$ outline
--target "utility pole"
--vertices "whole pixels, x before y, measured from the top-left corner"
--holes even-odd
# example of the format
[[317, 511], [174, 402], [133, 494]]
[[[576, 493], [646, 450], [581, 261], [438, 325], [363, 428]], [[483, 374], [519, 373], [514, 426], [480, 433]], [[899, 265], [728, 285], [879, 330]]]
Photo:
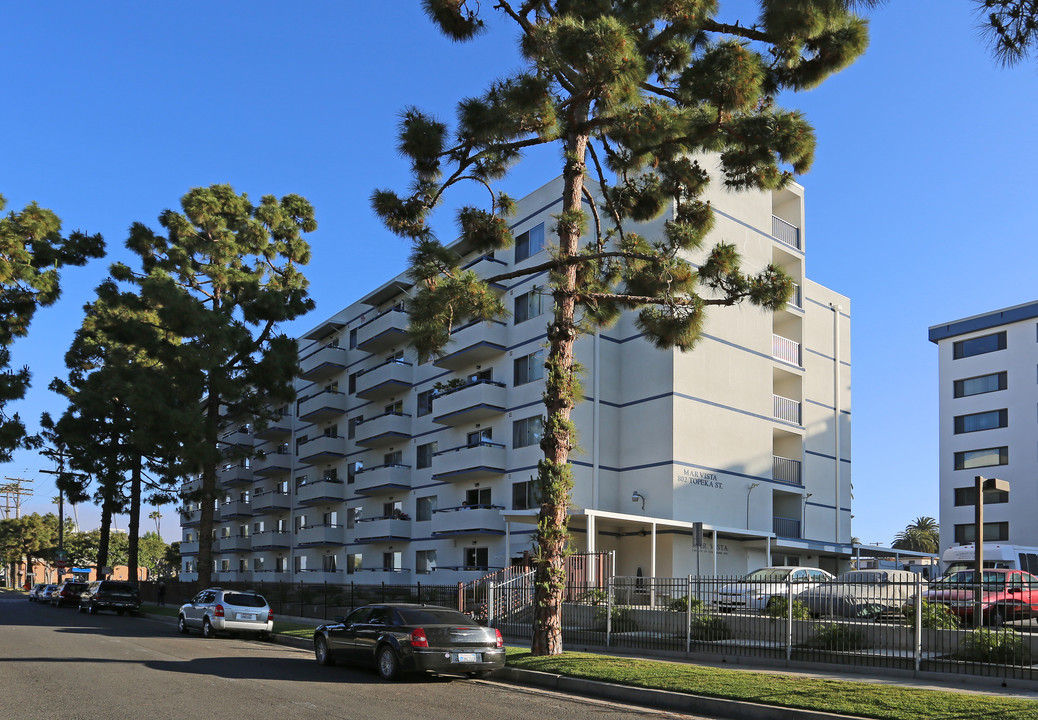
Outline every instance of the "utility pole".
[[[11, 513], [14, 512], [14, 519], [20, 519], [21, 497], [33, 495], [32, 489], [22, 486], [23, 483], [29, 483], [34, 482], [29, 479], [5, 477], [8, 482], [0, 486], [0, 509], [3, 513], [3, 519], [11, 519]], [[8, 570], [8, 583], [14, 582], [14, 587], [20, 586], [23, 580], [18, 576], [17, 567], [20, 561], [11, 561]], [[26, 577], [30, 568], [25, 569]]]
[[57, 476], [55, 484], [59, 492], [58, 498], [59, 512], [58, 539], [58, 547], [55, 558], [59, 576], [63, 575], [66, 565], [66, 554], [64, 550], [64, 492], [60, 482], [61, 476], [65, 475], [64, 467], [66, 458], [71, 457], [69, 453], [65, 452], [59, 444], [59, 447], [43, 449], [40, 454], [49, 457], [58, 464], [58, 470], [40, 470], [39, 472]]

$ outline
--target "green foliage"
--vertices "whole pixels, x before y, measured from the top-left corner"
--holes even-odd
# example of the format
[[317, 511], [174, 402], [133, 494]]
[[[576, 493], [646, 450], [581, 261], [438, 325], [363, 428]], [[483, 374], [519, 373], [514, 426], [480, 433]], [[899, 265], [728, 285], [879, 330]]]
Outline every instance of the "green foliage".
[[1031, 55], [1038, 49], [1038, 4], [1033, 0], [973, 0], [982, 19], [982, 29], [987, 36], [995, 57], [1006, 66], [1011, 66]]
[[634, 609], [628, 606], [613, 605], [611, 609], [600, 605], [595, 612], [595, 629], [602, 632], [607, 631], [607, 616], [609, 620], [609, 630], [614, 633], [631, 632], [638, 630]]
[[588, 605], [605, 605], [608, 601], [608, 595], [607, 591], [598, 588], [594, 588], [586, 591], [579, 596], [577, 600], [578, 603]]
[[731, 629], [723, 619], [713, 615], [707, 614], [693, 617], [690, 627], [690, 635], [692, 640], [699, 641], [717, 641], [730, 639], [732, 635]]
[[1032, 655], [1029, 644], [1022, 636], [1011, 629], [992, 629], [978, 628], [967, 634], [956, 657], [963, 660], [978, 662], [1019, 665], [1032, 665]]
[[[923, 600], [921, 610], [921, 619], [922, 627], [928, 629], [955, 629], [959, 627], [961, 621], [946, 605], [939, 603], [933, 603]], [[916, 623], [916, 613], [914, 605], [905, 605], [902, 609], [905, 620], [910, 626], [914, 627]]]
[[892, 545], [893, 548], [928, 553], [937, 553], [939, 546], [939, 524], [933, 517], [921, 516], [903, 530], [898, 533]]
[[842, 624], [827, 624], [817, 630], [814, 636], [805, 643], [807, 648], [840, 651], [847, 651], [863, 649], [869, 647], [864, 632], [850, 625]]
[[768, 601], [763, 612], [767, 616], [778, 618], [787, 618], [791, 613], [794, 620], [806, 620], [811, 618], [811, 613], [808, 607], [804, 604], [797, 600], [793, 600], [791, 609], [786, 597], [776, 596], [771, 597]]
[[[687, 612], [689, 608], [689, 600], [688, 596], [683, 596], [681, 597], [671, 599], [668, 605], [668, 610], [679, 612]], [[693, 598], [691, 602], [693, 613], [703, 607], [703, 601], [698, 598]]]

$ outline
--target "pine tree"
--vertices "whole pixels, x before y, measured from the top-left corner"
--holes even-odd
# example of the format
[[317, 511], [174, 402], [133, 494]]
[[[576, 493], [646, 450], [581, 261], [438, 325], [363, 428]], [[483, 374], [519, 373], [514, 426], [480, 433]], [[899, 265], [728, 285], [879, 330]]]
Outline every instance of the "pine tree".
[[1038, 0], [973, 0], [982, 19], [982, 29], [987, 36], [997, 59], [1007, 66], [1013, 65], [1038, 51]]
[[[537, 537], [534, 654], [561, 653], [561, 610], [574, 437], [570, 415], [579, 392], [573, 350], [577, 337], [615, 322], [623, 311], [636, 311], [639, 328], [657, 347], [691, 350], [699, 339], [707, 309], [747, 301], [766, 309], [780, 309], [792, 294], [791, 280], [775, 266], [753, 275], [744, 273], [733, 245], [718, 243], [698, 268], [688, 258], [701, 247], [713, 221], [712, 209], [700, 198], [711, 179], [698, 160], [706, 153], [719, 155], [724, 184], [731, 188], [777, 189], [811, 166], [815, 142], [812, 128], [800, 113], [781, 109], [775, 100], [782, 91], [808, 89], [855, 60], [867, 47], [867, 22], [853, 14], [851, 0], [762, 0], [760, 16], [751, 24], [718, 20], [718, 3], [710, 0], [533, 0], [521, 3], [500, 0], [491, 6], [518, 31], [524, 69], [491, 85], [482, 96], [461, 100], [454, 129], [411, 107], [402, 113], [399, 149], [411, 162], [414, 180], [408, 195], [381, 189], [372, 194], [372, 206], [390, 230], [412, 241], [411, 275], [418, 288], [409, 302], [412, 341], [420, 357], [443, 352], [452, 328], [468, 320], [490, 321], [506, 310], [487, 284], [547, 271], [555, 314], [548, 328], [544, 427], [537, 483], [541, 501]], [[558, 145], [562, 156], [562, 208], [554, 229], [557, 239], [549, 262], [483, 280], [459, 267], [458, 257], [435, 238], [427, 219], [452, 187], [467, 180], [485, 187], [491, 199], [489, 209], [465, 207], [457, 214], [462, 236], [475, 249], [488, 252], [509, 247], [513, 241], [506, 219], [515, 202], [492, 188], [530, 147]], [[427, 14], [448, 38], [463, 42], [483, 31], [486, 6], [462, 0], [422, 0]], [[662, 238], [644, 238], [631, 225], [667, 215]]]
[[[30, 386], [30, 373], [27, 366], [16, 370], [10, 368], [10, 347], [17, 338], [26, 336], [37, 308], [50, 306], [60, 298], [59, 270], [66, 265], [82, 266], [91, 258], [104, 257], [104, 242], [100, 235], [89, 236], [77, 230], [66, 237], [61, 236], [61, 220], [51, 211], [32, 203], [21, 210], [0, 218], [0, 462], [10, 462], [12, 451], [26, 444], [26, 428], [17, 415], [9, 417], [3, 411], [8, 402], [22, 399]], [[6, 208], [6, 200], [0, 194], [0, 213]]]
[[177, 370], [171, 376], [184, 405], [196, 411], [191, 423], [198, 426], [197, 440], [183, 444], [180, 452], [190, 470], [201, 476], [201, 486], [196, 498], [200, 503], [198, 578], [203, 585], [211, 583], [213, 567], [212, 542], [218, 466], [222, 459], [219, 438], [224, 417], [255, 417], [259, 426], [271, 417], [271, 409], [294, 399], [293, 380], [299, 368], [295, 341], [278, 331], [278, 324], [298, 317], [314, 307], [306, 292], [307, 281], [298, 267], [309, 263], [310, 249], [302, 234], [317, 229], [312, 205], [299, 195], [264, 196], [257, 206], [225, 184], [190, 190], [181, 200], [181, 212], [166, 210], [158, 217], [165, 236], [140, 223], [133, 224], [126, 246], [141, 258], [139, 271], [121, 263], [112, 266], [112, 278], [135, 285], [146, 308], [154, 308], [162, 330], [180, 339], [177, 344], [158, 344], [152, 351], [165, 368]]

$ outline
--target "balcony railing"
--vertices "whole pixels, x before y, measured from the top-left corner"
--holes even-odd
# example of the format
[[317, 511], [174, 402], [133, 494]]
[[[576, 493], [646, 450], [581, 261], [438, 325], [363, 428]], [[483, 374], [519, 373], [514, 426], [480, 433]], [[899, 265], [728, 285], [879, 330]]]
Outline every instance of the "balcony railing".
[[409, 390], [412, 386], [413, 367], [412, 363], [399, 359], [393, 359], [363, 371], [356, 377], [356, 394], [359, 398], [371, 400], [400, 394]]
[[431, 521], [431, 531], [434, 536], [478, 535], [504, 535], [501, 512], [505, 507], [494, 505], [464, 505], [459, 507], [440, 508], [433, 511]]
[[255, 532], [251, 537], [253, 550], [266, 549], [282, 549], [290, 547], [291, 543], [291, 535], [288, 531], [272, 530], [264, 530], [266, 531]]
[[773, 333], [773, 357], [779, 360], [796, 366], [801, 368], [801, 347], [800, 343]]
[[346, 453], [346, 438], [335, 435], [318, 435], [300, 444], [297, 453], [300, 464], [313, 465], [334, 462], [345, 457]]
[[254, 480], [253, 468], [239, 465], [234, 465], [222, 468], [218, 471], [218, 475], [221, 485], [226, 487], [251, 484]]
[[802, 485], [801, 461], [779, 456], [773, 456], [773, 479], [777, 481], [798, 485]]
[[802, 424], [801, 411], [801, 402], [778, 395], [773, 395], [773, 414], [775, 418], [781, 420], [798, 425]]
[[357, 348], [367, 352], [379, 352], [405, 343], [407, 339], [407, 332], [409, 321], [408, 314], [398, 307], [394, 307], [359, 326], [357, 336]]
[[507, 391], [504, 383], [490, 380], [477, 380], [456, 388], [450, 388], [437, 395], [434, 401], [434, 422], [453, 426], [481, 421], [505, 412]]
[[801, 249], [800, 234], [798, 227], [776, 216], [772, 216], [772, 235], [781, 242], [796, 249]]
[[276, 511], [289, 510], [291, 506], [291, 501], [287, 493], [276, 491], [269, 492], [258, 492], [253, 495], [252, 504], [253, 514], [269, 513]]
[[315, 423], [330, 420], [345, 413], [347, 406], [347, 397], [345, 393], [329, 390], [325, 390], [301, 399], [299, 406], [299, 420], [308, 423]]
[[218, 552], [229, 552], [248, 551], [252, 549], [252, 538], [247, 535], [233, 535], [219, 538], [218, 543]]
[[410, 539], [411, 520], [402, 518], [382, 516], [380, 517], [364, 518], [357, 520], [354, 529], [354, 542], [384, 542]]
[[400, 464], [386, 464], [378, 466], [367, 467], [356, 473], [352, 487], [352, 491], [359, 495], [371, 495], [409, 489], [411, 485], [411, 466]]
[[299, 528], [296, 533], [296, 544], [313, 546], [320, 545], [345, 545], [345, 527], [341, 525], [329, 524], [321, 524]]
[[291, 468], [291, 457], [286, 449], [275, 449], [266, 451], [263, 457], [258, 457], [252, 460], [253, 475], [257, 476], [270, 476], [289, 472]]
[[371, 448], [394, 444], [411, 439], [411, 414], [396, 412], [389, 412], [372, 417], [367, 417], [356, 426], [356, 444]]
[[343, 372], [347, 365], [347, 352], [345, 348], [330, 345], [326, 345], [300, 359], [300, 379], [312, 381], [321, 381], [332, 377]]
[[477, 321], [458, 328], [452, 332], [450, 343], [447, 348], [447, 354], [435, 360], [433, 364], [439, 367], [457, 370], [488, 361], [506, 351], [508, 326], [498, 320], [488, 323]]
[[433, 466], [434, 470], [433, 479], [454, 481], [463, 480], [471, 480], [496, 476], [504, 473], [506, 448], [503, 444], [486, 441], [448, 449], [435, 453]]
[[239, 517], [247, 517], [252, 515], [252, 507], [249, 501], [236, 500], [221, 504], [220, 508], [219, 517], [223, 519]]
[[329, 501], [343, 501], [345, 497], [345, 484], [341, 479], [324, 478], [298, 485], [296, 489], [296, 504], [311, 504]]
[[777, 517], [773, 517], [773, 531], [777, 536], [785, 538], [801, 538], [801, 523], [800, 519], [794, 519]]

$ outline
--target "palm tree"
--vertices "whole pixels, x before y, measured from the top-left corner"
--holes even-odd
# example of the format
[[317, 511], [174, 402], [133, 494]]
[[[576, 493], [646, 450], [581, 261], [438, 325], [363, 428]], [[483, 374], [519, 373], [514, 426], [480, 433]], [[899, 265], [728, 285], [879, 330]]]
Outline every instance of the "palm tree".
[[153, 519], [155, 522], [156, 530], [156, 534], [161, 537], [160, 524], [160, 520], [162, 516], [159, 510], [157, 509], [148, 515], [149, 519]]
[[921, 516], [896, 535], [892, 548], [897, 549], [928, 553], [937, 553], [939, 546], [939, 525], [936, 519], [928, 516]]

